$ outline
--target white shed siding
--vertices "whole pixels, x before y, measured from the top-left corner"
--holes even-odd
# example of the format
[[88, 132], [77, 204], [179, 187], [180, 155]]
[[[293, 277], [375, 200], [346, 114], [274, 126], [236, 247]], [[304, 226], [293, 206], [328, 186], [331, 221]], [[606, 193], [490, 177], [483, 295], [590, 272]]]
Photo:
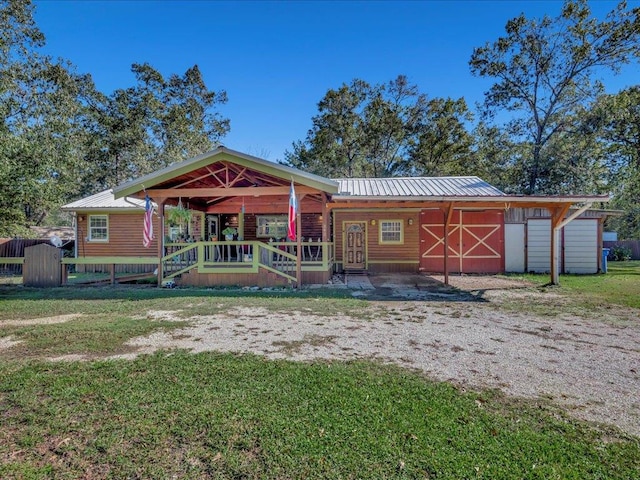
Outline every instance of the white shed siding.
[[598, 234], [598, 224], [597, 220], [579, 220], [577, 219], [569, 223], [564, 229], [564, 272], [574, 274], [590, 274], [597, 273], [598, 269], [598, 246], [597, 242]]
[[542, 273], [550, 271], [550, 237], [551, 219], [529, 219], [527, 225], [527, 269], [529, 272]]
[[[587, 274], [598, 273], [598, 219], [575, 219], [563, 228], [564, 232], [560, 236], [560, 241], [564, 249], [564, 262], [559, 254], [560, 271], [564, 273], [581, 274]], [[527, 268], [528, 272], [544, 273], [550, 271], [550, 234], [551, 223], [549, 219], [529, 219], [527, 225]]]
[[525, 224], [505, 224], [505, 272], [516, 272], [520, 273], [525, 271]]

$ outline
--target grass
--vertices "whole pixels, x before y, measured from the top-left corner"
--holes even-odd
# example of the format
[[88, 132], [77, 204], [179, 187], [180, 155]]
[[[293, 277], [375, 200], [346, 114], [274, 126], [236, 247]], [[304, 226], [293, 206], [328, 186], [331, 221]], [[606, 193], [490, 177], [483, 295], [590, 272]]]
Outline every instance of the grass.
[[[568, 295], [573, 301], [581, 304], [588, 309], [595, 307], [615, 305], [640, 309], [640, 261], [627, 261], [625, 262], [608, 262], [608, 270], [607, 274], [589, 275], [561, 275], [559, 293]], [[548, 283], [550, 277], [545, 274], [515, 274], [511, 277], [523, 278], [540, 287]]]
[[[23, 343], [0, 351], [0, 479], [150, 478], [212, 479], [365, 478], [618, 479], [640, 478], [640, 439], [571, 419], [551, 404], [507, 398], [495, 392], [465, 393], [448, 384], [430, 381], [419, 373], [370, 362], [329, 362], [301, 363], [267, 360], [256, 356], [208, 353], [161, 352], [131, 361], [101, 359], [106, 355], [128, 351], [126, 339], [181, 327], [194, 317], [250, 307], [262, 311], [327, 315], [350, 315], [364, 320], [380, 313], [370, 304], [339, 290], [249, 292], [237, 289], [166, 289], [131, 287], [33, 289], [0, 286], [0, 339], [10, 337]], [[621, 279], [630, 278], [623, 291], [637, 289], [640, 263], [610, 264], [609, 274], [590, 277], [563, 276], [557, 291], [573, 302], [628, 302], [616, 287]], [[81, 353], [95, 360], [82, 362], [47, 362], [43, 358]], [[179, 321], [156, 320], [152, 311], [172, 311]], [[332, 337], [312, 336], [303, 341], [324, 346]], [[39, 324], [61, 315], [77, 315], [63, 323]], [[283, 340], [282, 349], [295, 352], [299, 343]], [[547, 277], [526, 276], [541, 286]]]
[[513, 404], [498, 395], [461, 393], [448, 384], [431, 382], [412, 372], [368, 363], [321, 363], [311, 364], [264, 360], [259, 357], [175, 352], [141, 357], [134, 361], [107, 361], [76, 363], [0, 363], [0, 411], [4, 412], [0, 445], [0, 477], [4, 479], [57, 478], [273, 478], [436, 478], [440, 479], [483, 478], [579, 479], [588, 478], [638, 478], [640, 474], [640, 444], [638, 439], [603, 437], [601, 432], [569, 420], [547, 407], [519, 402]]
[[[7, 337], [22, 343], [0, 351], [0, 359], [47, 358], [73, 354], [97, 357], [132, 351], [125, 344], [126, 340], [158, 331], [168, 331], [182, 327], [193, 317], [211, 315], [237, 309], [249, 308], [274, 312], [300, 312], [316, 315], [337, 315], [352, 312], [354, 316], [364, 317], [371, 315], [365, 301], [347, 297], [345, 292], [326, 290], [299, 292], [287, 290], [245, 293], [238, 289], [218, 290], [201, 290], [195, 289], [173, 290], [129, 286], [125, 287], [35, 289], [10, 287], [0, 288], [0, 338]], [[155, 311], [169, 311], [182, 321], [158, 320], [151, 314]]]

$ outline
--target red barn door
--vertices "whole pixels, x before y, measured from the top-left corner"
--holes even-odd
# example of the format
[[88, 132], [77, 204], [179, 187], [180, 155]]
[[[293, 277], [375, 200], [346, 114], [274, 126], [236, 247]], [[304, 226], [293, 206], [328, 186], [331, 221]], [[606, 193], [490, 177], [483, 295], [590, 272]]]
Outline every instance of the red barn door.
[[[494, 210], [488, 211], [463, 211], [455, 210], [452, 215], [448, 236], [448, 259], [449, 273], [500, 273], [504, 271], [504, 221], [503, 212]], [[427, 272], [444, 273], [444, 231], [445, 213], [439, 210], [422, 210], [420, 217], [420, 269]]]

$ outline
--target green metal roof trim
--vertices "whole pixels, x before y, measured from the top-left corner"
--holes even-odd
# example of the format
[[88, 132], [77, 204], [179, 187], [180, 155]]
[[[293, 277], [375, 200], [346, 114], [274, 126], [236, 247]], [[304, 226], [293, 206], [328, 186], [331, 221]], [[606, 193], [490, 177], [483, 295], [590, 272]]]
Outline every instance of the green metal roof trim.
[[337, 182], [320, 176], [304, 172], [300, 170], [241, 153], [221, 146], [214, 150], [185, 161], [174, 164], [152, 173], [138, 178], [113, 188], [114, 197], [118, 199], [153, 187], [170, 179], [203, 167], [217, 161], [226, 161], [247, 167], [254, 170], [290, 181], [293, 177], [295, 183], [317, 189], [329, 193], [337, 193], [339, 187]]

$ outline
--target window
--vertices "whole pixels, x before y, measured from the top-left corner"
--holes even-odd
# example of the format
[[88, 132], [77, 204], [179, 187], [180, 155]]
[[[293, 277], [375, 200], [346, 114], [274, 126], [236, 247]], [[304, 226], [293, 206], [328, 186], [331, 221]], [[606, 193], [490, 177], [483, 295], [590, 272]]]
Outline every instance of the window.
[[381, 220], [379, 230], [379, 244], [399, 244], [403, 243], [403, 239], [402, 220]]
[[108, 242], [108, 215], [93, 215], [89, 217], [89, 233], [88, 240], [93, 241]]
[[286, 214], [281, 216], [257, 216], [257, 223], [256, 236], [259, 238], [271, 238], [278, 239], [285, 238], [287, 234], [287, 218]]

